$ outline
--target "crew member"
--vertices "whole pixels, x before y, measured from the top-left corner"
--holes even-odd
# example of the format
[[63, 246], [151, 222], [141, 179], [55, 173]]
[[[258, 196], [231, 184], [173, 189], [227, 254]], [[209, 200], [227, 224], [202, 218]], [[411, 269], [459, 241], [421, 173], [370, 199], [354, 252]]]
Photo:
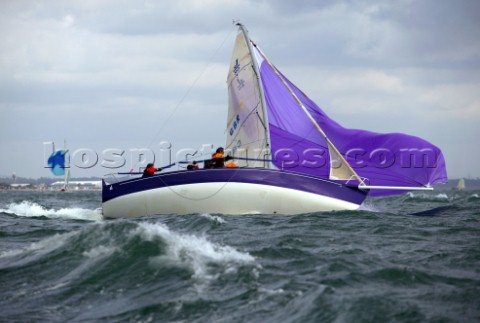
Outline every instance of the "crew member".
[[213, 166], [215, 168], [219, 168], [224, 167], [224, 160], [225, 162], [224, 155], [224, 149], [221, 147], [220, 146], [212, 156]]
[[149, 177], [154, 175], [154, 173], [158, 171], [158, 172], [162, 170], [162, 168], [155, 168], [153, 163], [148, 163], [143, 173], [142, 177]]
[[215, 168], [220, 168], [224, 167], [225, 163], [225, 161], [228, 161], [234, 158], [228, 155], [225, 158], [224, 153], [224, 149], [221, 147], [220, 146], [212, 156], [212, 161], [214, 169]]
[[198, 166], [196, 161], [193, 161], [191, 165], [190, 163], [187, 167], [187, 170], [198, 170], [199, 168], [199, 166]]

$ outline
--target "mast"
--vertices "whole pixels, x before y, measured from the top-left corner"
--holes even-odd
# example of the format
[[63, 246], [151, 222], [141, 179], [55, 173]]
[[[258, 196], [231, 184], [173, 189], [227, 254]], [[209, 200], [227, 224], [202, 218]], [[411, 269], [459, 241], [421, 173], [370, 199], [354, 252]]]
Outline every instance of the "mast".
[[[243, 35], [252, 60], [252, 66], [256, 76], [256, 79], [260, 94], [263, 117], [263, 120], [258, 116], [260, 120], [264, 127], [265, 131], [266, 148], [268, 149], [268, 154], [271, 155], [271, 147], [268, 117], [266, 109], [266, 105], [263, 85], [260, 78], [260, 72], [258, 64], [255, 58], [254, 50], [253, 52], [252, 47], [252, 43], [248, 35], [248, 31], [246, 29], [244, 25], [239, 22], [236, 23]], [[273, 168], [270, 160], [272, 158], [268, 158], [267, 164], [267, 168]]]
[[67, 160], [67, 155], [68, 151], [67, 149], [66, 140], [64, 140], [64, 166], [63, 164], [64, 170], [64, 183], [62, 191], [63, 190], [67, 190], [70, 177], [70, 160], [68, 155], [68, 163]]

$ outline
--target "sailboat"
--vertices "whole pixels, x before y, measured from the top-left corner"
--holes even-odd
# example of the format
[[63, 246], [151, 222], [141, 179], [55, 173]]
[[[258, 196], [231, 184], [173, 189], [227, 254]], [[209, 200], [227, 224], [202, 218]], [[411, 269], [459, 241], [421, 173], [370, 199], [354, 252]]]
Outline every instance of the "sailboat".
[[66, 141], [64, 141], [64, 149], [56, 150], [53, 147], [53, 153], [48, 159], [48, 164], [51, 171], [55, 176], [64, 176], [63, 184], [60, 190], [61, 192], [67, 191], [69, 183], [70, 177], [70, 160], [67, 147], [66, 145]]
[[458, 182], [456, 187], [454, 187], [454, 190], [460, 191], [464, 191], [466, 189], [465, 180], [464, 178], [460, 178]]
[[167, 172], [144, 178], [140, 177], [117, 181], [105, 178], [102, 182], [102, 204], [104, 217], [131, 217], [160, 214], [218, 213], [225, 214], [301, 214], [313, 212], [358, 209], [368, 195], [388, 195], [413, 190], [431, 190], [431, 184], [447, 182], [444, 156], [438, 147], [420, 138], [399, 133], [381, 134], [363, 130], [346, 129], [333, 120], [279, 70], [250, 38], [246, 29], [242, 24], [238, 24], [238, 29], [227, 79], [229, 100], [225, 149], [234, 160], [237, 168], [205, 168], [193, 171], [181, 170]]

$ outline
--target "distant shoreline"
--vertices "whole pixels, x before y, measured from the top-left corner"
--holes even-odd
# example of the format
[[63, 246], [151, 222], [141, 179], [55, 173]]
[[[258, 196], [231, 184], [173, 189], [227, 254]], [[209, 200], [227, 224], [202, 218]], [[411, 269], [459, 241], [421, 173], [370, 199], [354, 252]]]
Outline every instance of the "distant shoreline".
[[[28, 190], [27, 189], [38, 191], [45, 187], [47, 191], [51, 191], [50, 186], [54, 183], [59, 181], [59, 177], [43, 177], [35, 179], [31, 178], [16, 177], [14, 181], [11, 177], [0, 177], [0, 189], [11, 189], [11, 184], [27, 184], [31, 185], [30, 187], [20, 188], [16, 189]], [[445, 184], [437, 184], [433, 185], [434, 189], [438, 191], [447, 191], [454, 190], [457, 186], [460, 179], [456, 178], [457, 179], [449, 179], [449, 182]], [[465, 184], [465, 190], [480, 190], [480, 178], [472, 179], [464, 178]], [[78, 178], [71, 178], [69, 182], [94, 181], [101, 181], [102, 179], [98, 177], [80, 177]]]

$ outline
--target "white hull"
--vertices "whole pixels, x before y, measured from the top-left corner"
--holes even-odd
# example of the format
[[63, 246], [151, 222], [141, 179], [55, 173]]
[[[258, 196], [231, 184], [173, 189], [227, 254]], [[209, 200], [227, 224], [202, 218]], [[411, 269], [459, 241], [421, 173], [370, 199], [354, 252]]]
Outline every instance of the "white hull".
[[113, 218], [120, 217], [135, 217], [148, 215], [165, 214], [221, 213], [226, 214], [297, 214], [322, 211], [345, 210], [356, 210], [360, 205], [349, 202], [316, 194], [292, 189], [273, 186], [247, 183], [225, 182], [217, 182], [213, 183], [198, 183], [158, 188], [124, 195], [110, 200], [103, 203], [103, 213], [105, 217]]

